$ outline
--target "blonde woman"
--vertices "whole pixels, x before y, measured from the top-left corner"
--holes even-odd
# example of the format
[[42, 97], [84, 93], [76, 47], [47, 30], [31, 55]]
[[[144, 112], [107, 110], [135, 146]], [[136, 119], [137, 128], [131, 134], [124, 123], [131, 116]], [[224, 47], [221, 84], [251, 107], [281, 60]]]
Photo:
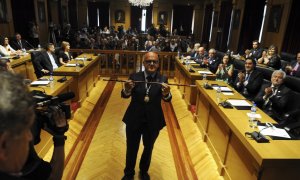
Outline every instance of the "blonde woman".
[[280, 57], [278, 54], [278, 50], [276, 46], [272, 45], [268, 48], [267, 52], [263, 52], [262, 57], [257, 60], [258, 64], [264, 64], [275, 69], [279, 69], [281, 68], [281, 64]]
[[71, 60], [73, 59], [73, 58], [70, 52], [69, 53], [70, 47], [70, 46], [69, 42], [63, 41], [61, 44], [62, 49], [59, 54], [59, 60], [60, 64], [65, 65]]

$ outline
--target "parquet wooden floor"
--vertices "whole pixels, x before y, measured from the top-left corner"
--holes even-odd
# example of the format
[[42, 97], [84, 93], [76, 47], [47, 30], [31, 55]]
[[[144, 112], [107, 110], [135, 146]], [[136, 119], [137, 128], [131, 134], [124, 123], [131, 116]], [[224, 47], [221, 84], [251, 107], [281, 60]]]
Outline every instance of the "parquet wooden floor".
[[[78, 173], [75, 179], [82, 180], [119, 180], [123, 175], [123, 171], [125, 164], [126, 145], [125, 130], [125, 125], [121, 120], [131, 99], [123, 99], [120, 97], [121, 83], [116, 83], [96, 130], [86, 154], [84, 157]], [[217, 167], [208, 148], [202, 139], [202, 135], [193, 120], [193, 116], [191, 112], [187, 110], [187, 107], [178, 89], [174, 85], [171, 89], [173, 95], [172, 104], [180, 129], [177, 129], [176, 132], [182, 133], [183, 140], [187, 148], [188, 154], [192, 162], [193, 167], [198, 179], [203, 180], [215, 180], [224, 179], [217, 173]], [[153, 152], [152, 160], [149, 172], [152, 180], [174, 180], [178, 179], [177, 172], [172, 149], [167, 128], [166, 126], [161, 132], [155, 144]], [[97, 85], [81, 108], [76, 112], [70, 125], [70, 129], [68, 133], [68, 139], [66, 142], [66, 157], [68, 154], [82, 128], [85, 123], [85, 118], [94, 107], [96, 102], [106, 85], [104, 81], [99, 81]], [[66, 166], [65, 173], [63, 179], [71, 179], [66, 176], [73, 169], [73, 162], [71, 159]], [[138, 180], [138, 165], [143, 146], [141, 141], [136, 168], [136, 173], [135, 180]], [[48, 161], [51, 157], [53, 147], [48, 153], [44, 159]]]
[[[126, 148], [125, 127], [124, 123], [121, 121], [124, 114], [131, 99], [124, 99], [120, 98], [121, 84], [117, 82], [101, 119], [82, 165], [78, 174], [77, 179], [83, 180], [84, 179], [98, 179], [113, 180], [122, 178], [125, 161]], [[152, 161], [149, 172], [152, 179], [162, 180], [177, 179], [176, 171], [171, 148], [166, 128], [164, 128], [160, 133], [155, 145], [153, 152]], [[143, 148], [142, 142], [141, 141], [136, 168], [136, 172], [138, 172], [138, 164]], [[138, 179], [138, 175], [136, 175], [134, 179]]]

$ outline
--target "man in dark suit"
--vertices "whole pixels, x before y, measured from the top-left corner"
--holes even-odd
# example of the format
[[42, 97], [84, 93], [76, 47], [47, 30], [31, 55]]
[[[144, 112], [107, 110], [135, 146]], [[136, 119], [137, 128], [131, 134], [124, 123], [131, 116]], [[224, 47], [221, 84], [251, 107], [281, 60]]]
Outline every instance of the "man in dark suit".
[[292, 61], [291, 64], [286, 66], [285, 69], [287, 74], [292, 76], [299, 77], [300, 77], [300, 52], [298, 53], [297, 54], [297, 59], [296, 61]]
[[212, 48], [212, 49], [209, 50], [208, 57], [204, 57], [202, 61], [203, 62], [200, 62], [201, 67], [208, 68], [212, 73], [216, 73], [217, 70], [219, 65], [221, 62], [221, 61], [216, 55], [216, 50]]
[[27, 45], [29, 45], [27, 41], [22, 39], [21, 35], [20, 33], [16, 33], [15, 35], [15, 39], [12, 41], [11, 46], [16, 50], [21, 50], [25, 49], [27, 50], [31, 48]]
[[54, 53], [55, 51], [55, 49], [54, 44], [50, 43], [49, 42], [46, 46], [46, 51], [43, 51], [39, 57], [37, 58], [36, 63], [37, 71], [42, 72], [44, 76], [45, 75], [49, 75], [49, 73], [52, 73], [54, 69], [58, 68], [59, 66], [60, 65], [58, 60]]
[[234, 83], [234, 85], [235, 89], [241, 93], [244, 96], [250, 100], [253, 100], [254, 96], [255, 97], [259, 90], [263, 81], [263, 74], [257, 70], [256, 69], [256, 62], [254, 59], [248, 58], [245, 62], [245, 70], [242, 72], [238, 73], [238, 75]]
[[277, 70], [275, 71], [274, 71], [271, 78], [271, 82], [264, 83], [261, 88], [254, 100], [261, 109], [265, 112], [271, 117], [277, 121], [280, 122], [282, 119], [283, 114], [287, 111], [287, 106], [290, 96], [291, 90], [284, 85], [283, 81], [286, 75], [285, 71]]
[[[126, 166], [124, 170], [125, 176], [121, 179], [124, 180], [133, 179], [135, 172], [134, 170], [141, 137], [143, 141], [144, 149], [139, 165], [140, 171], [140, 176], [142, 180], [150, 179], [148, 172], [151, 160], [152, 149], [161, 129], [166, 125], [161, 105], [161, 99], [167, 102], [171, 100], [172, 96], [170, 92], [170, 88], [167, 84], [167, 78], [161, 75], [157, 70], [159, 67], [159, 59], [157, 54], [153, 52], [145, 53], [145, 59], [143, 63], [146, 71], [135, 73], [130, 75], [129, 79], [125, 84], [125, 89], [122, 90], [121, 95], [124, 98], [129, 98], [131, 95], [131, 102], [124, 116], [123, 121], [126, 125], [127, 148], [126, 155]], [[135, 81], [145, 81], [145, 83], [135, 83]], [[158, 83], [148, 83], [150, 82], [160, 82]]]
[[254, 40], [252, 43], [252, 49], [247, 51], [246, 49], [246, 58], [251, 58], [257, 61], [258, 59], [262, 57], [263, 49], [259, 47], [259, 42], [258, 40]]

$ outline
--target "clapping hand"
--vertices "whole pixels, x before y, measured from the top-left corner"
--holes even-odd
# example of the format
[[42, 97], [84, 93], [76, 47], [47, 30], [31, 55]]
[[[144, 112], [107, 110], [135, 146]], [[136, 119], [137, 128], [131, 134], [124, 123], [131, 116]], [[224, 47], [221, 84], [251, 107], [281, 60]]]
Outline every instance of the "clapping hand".
[[239, 72], [241, 73], [238, 73], [238, 77], [240, 82], [244, 81], [245, 77], [245, 74], [243, 72]]
[[272, 88], [271, 87], [267, 87], [266, 89], [265, 87], [265, 95], [267, 96], [271, 94], [272, 92]]

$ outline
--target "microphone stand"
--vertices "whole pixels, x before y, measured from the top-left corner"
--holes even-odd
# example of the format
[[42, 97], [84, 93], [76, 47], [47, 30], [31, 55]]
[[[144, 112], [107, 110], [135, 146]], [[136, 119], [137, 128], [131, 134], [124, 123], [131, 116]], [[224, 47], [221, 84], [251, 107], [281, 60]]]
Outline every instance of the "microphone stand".
[[[192, 87], [196, 87], [196, 85], [179, 84], [174, 83], [165, 83], [172, 86], [181, 86]], [[156, 84], [163, 84], [160, 82], [154, 82], [138, 81], [133, 81], [133, 83], [141, 83]], [[120, 82], [127, 82], [127, 80], [110, 79], [109, 79], [103, 79], [103, 81], [107, 81]]]
[[27, 44], [31, 47], [29, 48], [35, 49], [33, 45], [26, 40], [25, 39], [26, 44]]

